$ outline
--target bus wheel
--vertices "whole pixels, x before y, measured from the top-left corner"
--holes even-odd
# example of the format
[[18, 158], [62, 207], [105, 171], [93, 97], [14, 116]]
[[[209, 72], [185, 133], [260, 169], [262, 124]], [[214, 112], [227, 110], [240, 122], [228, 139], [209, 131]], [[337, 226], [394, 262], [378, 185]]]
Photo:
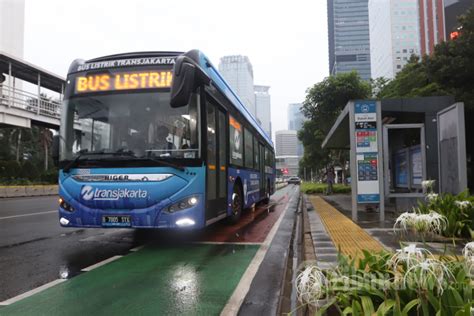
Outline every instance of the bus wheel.
[[270, 183], [268, 180], [267, 183], [265, 190], [265, 198], [263, 199], [263, 203], [266, 204], [268, 204], [270, 201]]
[[228, 222], [231, 224], [236, 224], [239, 220], [240, 219], [243, 207], [243, 204], [242, 191], [239, 185], [235, 185], [234, 188], [232, 196], [232, 212], [231, 216], [228, 217]]

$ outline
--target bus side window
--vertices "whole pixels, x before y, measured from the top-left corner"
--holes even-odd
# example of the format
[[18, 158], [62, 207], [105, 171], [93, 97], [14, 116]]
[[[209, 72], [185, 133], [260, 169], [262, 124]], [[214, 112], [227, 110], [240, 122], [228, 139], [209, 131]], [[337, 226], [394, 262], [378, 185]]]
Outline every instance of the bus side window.
[[258, 141], [256, 137], [254, 137], [254, 168], [257, 170], [261, 169], [260, 168], [259, 154]]
[[245, 167], [249, 168], [253, 168], [253, 162], [254, 158], [253, 155], [253, 136], [251, 133], [248, 129], [244, 128], [244, 135], [245, 155]]

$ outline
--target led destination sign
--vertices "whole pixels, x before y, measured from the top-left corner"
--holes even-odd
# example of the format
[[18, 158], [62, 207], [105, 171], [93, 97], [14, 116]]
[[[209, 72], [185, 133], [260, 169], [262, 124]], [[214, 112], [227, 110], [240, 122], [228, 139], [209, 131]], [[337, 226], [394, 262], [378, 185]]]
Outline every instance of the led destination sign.
[[148, 71], [122, 72], [111, 74], [96, 74], [76, 77], [75, 92], [77, 94], [83, 93], [112, 91], [123, 90], [146, 89], [167, 88], [171, 87], [172, 77], [172, 70], [163, 70], [161, 71]]

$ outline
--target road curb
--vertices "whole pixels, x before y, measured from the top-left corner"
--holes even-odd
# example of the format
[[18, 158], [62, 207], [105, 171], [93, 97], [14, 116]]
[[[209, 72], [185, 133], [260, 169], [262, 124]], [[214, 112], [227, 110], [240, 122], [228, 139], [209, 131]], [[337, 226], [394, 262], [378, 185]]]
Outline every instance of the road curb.
[[58, 195], [58, 185], [27, 185], [25, 186], [0, 186], [0, 198], [21, 197], [39, 196]]

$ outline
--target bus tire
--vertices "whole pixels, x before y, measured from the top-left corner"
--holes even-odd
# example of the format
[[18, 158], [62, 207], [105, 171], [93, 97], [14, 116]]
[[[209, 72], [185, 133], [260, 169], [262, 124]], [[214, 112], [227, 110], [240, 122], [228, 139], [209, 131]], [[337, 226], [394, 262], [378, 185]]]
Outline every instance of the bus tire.
[[267, 181], [267, 183], [265, 189], [265, 198], [261, 201], [265, 204], [268, 204], [270, 201], [270, 181]]
[[243, 196], [241, 186], [237, 183], [234, 187], [232, 197], [232, 213], [227, 219], [228, 223], [231, 224], [236, 224], [239, 220], [241, 216], [243, 208]]

